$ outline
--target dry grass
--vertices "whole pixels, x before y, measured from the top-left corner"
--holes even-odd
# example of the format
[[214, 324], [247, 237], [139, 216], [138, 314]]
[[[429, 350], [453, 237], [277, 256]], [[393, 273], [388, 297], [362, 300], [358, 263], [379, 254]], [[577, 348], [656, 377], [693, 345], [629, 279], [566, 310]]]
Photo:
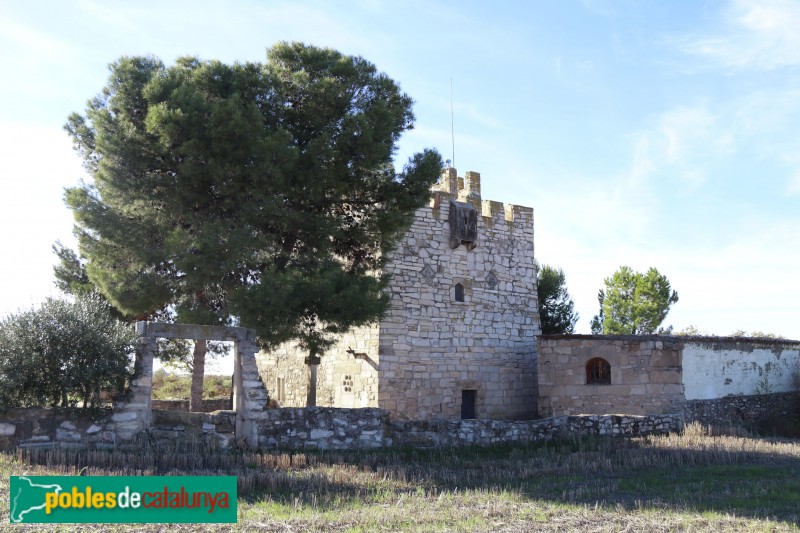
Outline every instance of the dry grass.
[[[8, 524], [8, 476], [19, 474], [76, 474], [82, 469], [89, 475], [189, 475], [236, 474], [239, 478], [239, 530], [310, 531], [498, 531], [711, 531], [772, 531], [797, 530], [800, 519], [800, 441], [758, 439], [740, 435], [716, 435], [698, 425], [690, 425], [682, 435], [633, 439], [569, 439], [521, 447], [274, 454], [220, 454], [198, 449], [149, 450], [139, 454], [57, 452], [0, 456], [0, 524]], [[168, 526], [171, 531], [230, 530], [231, 526]], [[112, 527], [116, 530], [159, 531], [165, 526]], [[109, 526], [90, 526], [86, 530], [109, 530]]]

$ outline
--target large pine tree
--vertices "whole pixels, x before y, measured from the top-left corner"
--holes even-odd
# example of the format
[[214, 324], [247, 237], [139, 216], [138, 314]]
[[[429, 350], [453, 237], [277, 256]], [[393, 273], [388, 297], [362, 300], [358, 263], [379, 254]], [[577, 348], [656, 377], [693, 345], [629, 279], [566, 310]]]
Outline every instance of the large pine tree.
[[413, 126], [412, 100], [389, 78], [364, 59], [297, 43], [281, 43], [269, 50], [267, 63], [226, 64], [184, 57], [168, 67], [154, 57], [124, 57], [112, 64], [108, 84], [88, 105], [84, 115], [73, 114], [66, 125], [93, 181], [67, 191], [66, 198], [75, 215], [81, 257], [86, 257], [88, 277], [115, 306], [129, 315], [146, 316], [165, 306], [175, 306], [180, 321], [213, 324], [235, 320], [256, 330], [264, 346], [296, 338], [314, 360], [324, 353], [332, 335], [375, 319], [387, 308], [386, 277], [378, 275], [388, 252], [411, 222], [414, 210], [425, 202], [442, 166], [439, 154], [428, 150], [413, 156], [399, 174], [391, 163], [400, 135]]

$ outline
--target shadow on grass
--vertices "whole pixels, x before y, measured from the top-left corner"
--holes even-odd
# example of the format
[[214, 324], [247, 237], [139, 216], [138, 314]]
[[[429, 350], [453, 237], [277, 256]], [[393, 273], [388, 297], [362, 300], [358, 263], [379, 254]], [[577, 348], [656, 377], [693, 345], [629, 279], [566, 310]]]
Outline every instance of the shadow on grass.
[[800, 525], [800, 441], [714, 435], [702, 429], [690, 428], [685, 434], [631, 439], [611, 438], [565, 438], [526, 445], [485, 448], [401, 449], [296, 453], [224, 453], [191, 446], [160, 448], [144, 441], [138, 452], [75, 452], [60, 450], [20, 453], [19, 457], [24, 463], [87, 469], [87, 475], [238, 475], [240, 500], [252, 503], [269, 500], [279, 508], [330, 510], [376, 504], [389, 504], [408, 496], [435, 497], [444, 494], [463, 494], [472, 491], [512, 494], [523, 500], [588, 505], [600, 504], [629, 509], [672, 509], [697, 513], [717, 512]]

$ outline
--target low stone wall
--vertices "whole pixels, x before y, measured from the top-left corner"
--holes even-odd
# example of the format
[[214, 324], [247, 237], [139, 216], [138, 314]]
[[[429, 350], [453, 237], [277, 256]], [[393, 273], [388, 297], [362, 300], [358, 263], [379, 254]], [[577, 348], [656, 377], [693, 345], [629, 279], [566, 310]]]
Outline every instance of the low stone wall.
[[[411, 421], [390, 421], [388, 412], [378, 408], [346, 409], [316, 408], [286, 408], [263, 411], [251, 419], [257, 429], [258, 447], [262, 450], [310, 450], [374, 448], [397, 446], [419, 447], [480, 446], [534, 442], [572, 434], [610, 436], [635, 436], [679, 431], [683, 425], [683, 414], [643, 416], [605, 415], [575, 415], [528, 421], [467, 420]], [[16, 409], [0, 414], [0, 448], [53, 447], [104, 449], [133, 446], [130, 439], [119, 441], [109, 412], [91, 419], [69, 410], [49, 409]], [[173, 411], [153, 410], [152, 425], [144, 434], [152, 442], [190, 443], [214, 449], [229, 449], [246, 446], [235, 434], [236, 412], [192, 413]]]
[[57, 446], [65, 448], [113, 448], [116, 443], [115, 423], [111, 421], [111, 410], [104, 410], [97, 414], [90, 416], [77, 410], [56, 408], [18, 408], [0, 412], [0, 450], [6, 450]]
[[708, 425], [727, 425], [756, 420], [769, 416], [800, 418], [800, 391], [791, 393], [779, 393], [749, 396], [732, 396], [709, 400], [686, 400], [684, 410], [684, 415], [687, 422], [696, 421]]
[[392, 421], [392, 434], [394, 444], [398, 446], [425, 447], [466, 446], [472, 445], [483, 446], [532, 442], [551, 439], [557, 436], [570, 435], [631, 436], [651, 434], [663, 434], [680, 431], [683, 426], [683, 414], [667, 414], [653, 416], [599, 415], [575, 415], [528, 421], [471, 420], [411, 421]]
[[192, 442], [213, 448], [226, 449], [236, 446], [235, 425], [236, 412], [228, 410], [219, 410], [212, 413], [195, 413], [165, 410], [153, 410], [153, 426], [148, 430], [148, 434], [151, 439], [158, 441], [169, 441]]
[[310, 408], [285, 408], [268, 410], [258, 413], [254, 421], [257, 427], [258, 447], [263, 450], [276, 449], [336, 449], [373, 448], [391, 446], [393, 442], [390, 433], [389, 412], [378, 408], [347, 409], [312, 407]]
[[[181, 399], [159, 400], [153, 399], [151, 402], [152, 409], [163, 410], [182, 411], [189, 412], [189, 399]], [[232, 410], [232, 402], [230, 398], [216, 398], [212, 399], [204, 399], [202, 402], [202, 409], [200, 412], [208, 413], [220, 410]]]

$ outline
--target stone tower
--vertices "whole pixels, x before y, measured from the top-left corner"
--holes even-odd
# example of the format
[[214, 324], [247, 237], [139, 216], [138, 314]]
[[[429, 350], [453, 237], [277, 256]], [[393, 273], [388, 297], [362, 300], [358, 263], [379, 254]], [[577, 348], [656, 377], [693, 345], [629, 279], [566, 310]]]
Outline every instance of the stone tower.
[[[501, 418], [523, 418], [537, 415], [536, 335], [540, 334], [533, 239], [533, 209], [481, 199], [480, 173], [468, 171], [462, 179], [453, 168], [446, 168], [433, 188], [430, 204], [417, 211], [412, 225], [389, 259], [386, 269], [391, 275], [391, 307], [379, 323], [347, 332], [322, 358], [317, 377], [317, 405], [340, 407], [380, 407], [388, 410], [394, 419]], [[269, 353], [259, 353], [258, 362], [264, 382], [278, 406], [305, 406], [309, 368], [303, 363], [305, 355], [291, 342]]]

